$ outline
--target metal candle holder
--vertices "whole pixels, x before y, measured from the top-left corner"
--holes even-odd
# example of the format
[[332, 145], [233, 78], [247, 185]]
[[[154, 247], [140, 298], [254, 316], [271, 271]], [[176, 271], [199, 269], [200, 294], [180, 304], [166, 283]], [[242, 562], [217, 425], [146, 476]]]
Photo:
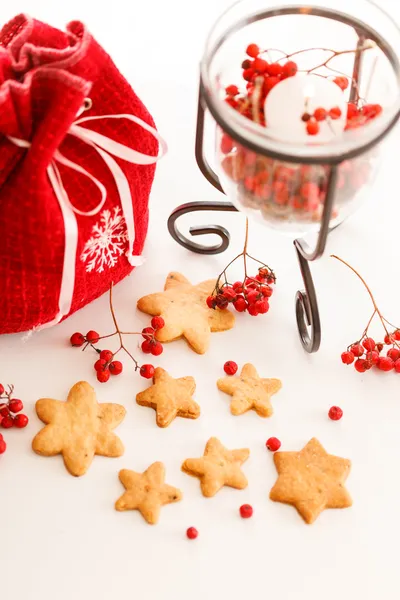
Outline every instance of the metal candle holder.
[[[295, 312], [301, 342], [305, 350], [310, 353], [318, 351], [321, 340], [321, 325], [316, 292], [309, 263], [321, 257], [325, 249], [328, 233], [333, 229], [330, 224], [334, 202], [339, 163], [365, 153], [379, 143], [388, 133], [399, 119], [400, 110], [398, 110], [382, 132], [370, 142], [339, 156], [327, 155], [316, 158], [301, 157], [280, 153], [263, 148], [244, 138], [232, 129], [227, 121], [217, 112], [205, 90], [205, 81], [200, 73], [195, 150], [196, 161], [200, 170], [205, 177], [217, 190], [224, 193], [220, 180], [209, 164], [205, 156], [203, 147], [205, 110], [208, 109], [221, 129], [244, 147], [264, 156], [290, 163], [313, 165], [322, 164], [330, 166], [327, 184], [327, 190], [317, 242], [314, 249], [310, 248], [304, 239], [300, 238], [294, 240], [295, 247], [304, 284], [304, 290], [296, 292], [295, 301]], [[233, 212], [238, 210], [230, 201], [202, 201], [183, 204], [174, 210], [168, 220], [168, 230], [173, 239], [187, 249], [200, 254], [209, 255], [222, 253], [228, 248], [230, 240], [229, 232], [221, 225], [192, 226], [189, 231], [192, 236], [197, 237], [207, 234], [216, 234], [221, 240], [216, 244], [207, 246], [189, 239], [178, 230], [177, 220], [184, 214], [200, 211], [212, 211]], [[362, 54], [361, 49], [366, 39], [374, 41], [387, 57], [396, 73], [400, 73], [398, 58], [392, 48], [378, 32], [364, 23], [343, 13], [323, 8], [307, 7], [307, 13], [339, 21], [354, 28], [358, 38], [355, 54], [350, 95], [351, 103], [356, 98], [362, 70]], [[305, 10], [298, 7], [284, 7], [268, 10], [248, 18], [243, 25], [273, 16], [291, 14], [299, 14]]]

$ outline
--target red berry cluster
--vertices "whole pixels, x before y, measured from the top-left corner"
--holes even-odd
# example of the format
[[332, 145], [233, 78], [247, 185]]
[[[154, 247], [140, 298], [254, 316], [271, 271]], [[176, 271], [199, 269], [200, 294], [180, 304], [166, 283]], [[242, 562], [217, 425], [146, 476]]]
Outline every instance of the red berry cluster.
[[[29, 421], [27, 415], [20, 413], [23, 409], [23, 404], [20, 399], [12, 398], [14, 387], [9, 384], [7, 392], [2, 384], [0, 385], [0, 427], [7, 429], [14, 427], [19, 428], [25, 428]], [[6, 449], [6, 444], [1, 433], [0, 435], [0, 454], [4, 453]]]
[[324, 121], [335, 120], [339, 119], [341, 117], [342, 113], [341, 109], [338, 107], [331, 108], [329, 111], [319, 106], [312, 115], [308, 112], [303, 113], [302, 117], [302, 121], [306, 123], [306, 130], [308, 135], [316, 135], [320, 132], [320, 127], [319, 123]]
[[[376, 343], [373, 339], [365, 334], [362, 339], [350, 345], [346, 351], [341, 354], [342, 362], [347, 365], [353, 364], [356, 371], [362, 373], [373, 368], [386, 372], [393, 370], [400, 374], [400, 346], [398, 342], [400, 342], [400, 330], [398, 329], [391, 333], [385, 334], [384, 343], [380, 342]], [[385, 346], [391, 346], [384, 355], [383, 353]]]
[[217, 285], [213, 293], [206, 300], [208, 307], [214, 309], [226, 309], [231, 302], [238, 313], [247, 311], [250, 315], [254, 316], [267, 313], [269, 309], [269, 299], [274, 291], [271, 285], [276, 283], [276, 277], [273, 271], [267, 266], [259, 267], [258, 274], [254, 277], [246, 277], [243, 282], [238, 281], [232, 284], [226, 283], [219, 285], [220, 276], [218, 279]]
[[[94, 367], [98, 381], [104, 383], [108, 381], [111, 375], [118, 375], [122, 373], [123, 369], [123, 365], [121, 361], [115, 359], [116, 354], [123, 348], [133, 360], [137, 366], [135, 370], [139, 370], [140, 375], [146, 378], [151, 378], [154, 373], [154, 367], [148, 364], [140, 366], [125, 348], [122, 344], [116, 352], [106, 349], [101, 350], [95, 346], [100, 340], [111, 337], [118, 333], [122, 336], [123, 332], [118, 331], [113, 334], [102, 336], [96, 331], [90, 330], [85, 336], [78, 332], [74, 333], [70, 339], [71, 346], [79, 347], [84, 346], [83, 351], [90, 345], [100, 355], [95, 362]], [[125, 334], [136, 334], [141, 335], [144, 339], [141, 345], [141, 349], [145, 353], [159, 356], [163, 351], [163, 346], [155, 337], [156, 331], [164, 327], [164, 322], [163, 318], [159, 316], [154, 316], [151, 321], [151, 327], [145, 327], [141, 333], [137, 332], [125, 332]]]
[[[265, 219], [287, 219], [294, 213], [297, 219], [311, 223], [320, 220], [326, 195], [327, 184], [330, 168], [322, 165], [314, 166], [284, 163], [258, 154], [240, 145], [227, 134], [222, 132], [220, 144], [221, 164], [225, 173], [237, 186], [238, 199], [246, 207], [260, 211]], [[264, 113], [264, 101], [271, 89], [283, 79], [296, 75], [298, 70], [297, 63], [289, 60], [290, 56], [274, 62], [268, 62], [261, 56], [268, 55], [273, 51], [261, 51], [256, 44], [250, 44], [246, 50], [248, 57], [242, 64], [244, 78], [246, 82], [246, 89], [242, 91], [238, 85], [228, 85], [225, 89], [226, 94], [225, 101], [235, 110], [247, 118], [263, 126], [268, 126]], [[340, 166], [337, 186], [340, 193], [340, 203], [354, 195], [369, 178], [370, 162], [365, 158], [360, 157]], [[375, 104], [365, 104], [360, 99], [358, 104], [348, 103], [346, 129], [351, 129], [364, 125], [382, 112], [382, 106]], [[338, 119], [342, 115], [339, 106], [328, 109], [319, 107], [311, 115], [307, 110], [303, 116], [307, 133], [311, 136], [319, 134], [321, 121]], [[349, 87], [348, 77], [340, 76], [332, 80], [344, 91]], [[328, 61], [342, 53], [332, 51], [332, 55], [323, 66], [327, 67]], [[312, 49], [306, 49], [293, 53], [297, 55]], [[336, 208], [333, 213], [333, 219], [337, 216]]]

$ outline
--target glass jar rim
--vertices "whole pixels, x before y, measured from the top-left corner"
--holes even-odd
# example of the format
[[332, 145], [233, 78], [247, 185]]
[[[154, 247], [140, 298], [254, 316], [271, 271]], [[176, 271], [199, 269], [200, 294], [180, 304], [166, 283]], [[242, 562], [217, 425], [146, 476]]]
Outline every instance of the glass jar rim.
[[[381, 141], [397, 122], [400, 116], [400, 61], [392, 46], [371, 26], [347, 13], [326, 8], [307, 5], [308, 14], [324, 17], [347, 24], [364, 33], [382, 50], [390, 62], [397, 80], [398, 88], [396, 98], [392, 105], [384, 110], [377, 119], [370, 121], [367, 126], [352, 130], [347, 130], [341, 137], [324, 144], [300, 144], [284, 142], [270, 136], [267, 129], [243, 116], [228, 104], [219, 94], [210, 76], [209, 68], [216, 53], [230, 35], [249, 23], [274, 16], [300, 14], [300, 9], [293, 5], [263, 9], [258, 13], [236, 22], [214, 39], [215, 34], [222, 22], [239, 3], [245, 5], [247, 0], [241, 0], [230, 7], [221, 15], [208, 35], [200, 68], [200, 96], [205, 102], [215, 120], [227, 133], [244, 146], [258, 153], [289, 162], [334, 164], [359, 155], [367, 151]], [[363, 0], [394, 26], [400, 42], [400, 29], [387, 12], [370, 0]]]

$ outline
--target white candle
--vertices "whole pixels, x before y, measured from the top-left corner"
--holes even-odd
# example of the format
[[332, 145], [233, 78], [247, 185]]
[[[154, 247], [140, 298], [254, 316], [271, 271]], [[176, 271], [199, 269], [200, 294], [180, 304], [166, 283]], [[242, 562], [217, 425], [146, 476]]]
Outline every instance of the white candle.
[[[299, 74], [281, 81], [269, 92], [264, 105], [265, 117], [269, 134], [275, 138], [285, 142], [302, 143], [326, 143], [338, 136], [342, 136], [346, 123], [347, 105], [343, 92], [335, 83], [322, 77], [310, 74]], [[302, 115], [306, 112], [313, 114], [314, 110], [321, 107], [328, 111], [336, 106], [342, 111], [339, 119], [319, 122], [320, 129], [318, 135], [308, 135], [306, 128], [306, 123], [302, 121]]]

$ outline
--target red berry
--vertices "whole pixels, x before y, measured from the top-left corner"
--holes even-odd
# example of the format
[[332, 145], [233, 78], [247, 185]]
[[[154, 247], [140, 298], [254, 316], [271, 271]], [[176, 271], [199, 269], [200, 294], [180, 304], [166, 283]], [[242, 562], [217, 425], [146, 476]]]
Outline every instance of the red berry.
[[263, 87], [264, 92], [267, 93], [280, 82], [280, 81], [279, 77], [274, 76], [270, 76], [265, 79]]
[[323, 108], [320, 107], [320, 108], [315, 109], [314, 113], [314, 117], [316, 120], [317, 121], [323, 121], [326, 119], [327, 115], [327, 111]]
[[263, 285], [260, 289], [260, 291], [264, 297], [268, 298], [272, 296], [273, 292], [273, 289], [268, 285]]
[[148, 340], [153, 339], [155, 332], [154, 328], [150, 327], [145, 327], [142, 331], [142, 336], [146, 339]]
[[266, 442], [266, 446], [268, 449], [269, 450], [273, 452], [277, 451], [281, 447], [281, 443], [279, 439], [275, 437], [270, 437]]
[[245, 281], [245, 286], [250, 289], [254, 289], [258, 287], [258, 283], [253, 278], [247, 277]]
[[96, 331], [92, 330], [90, 330], [86, 335], [86, 340], [92, 344], [98, 343], [100, 336]]
[[193, 527], [189, 527], [186, 532], [187, 537], [190, 539], [196, 539], [198, 536], [198, 531], [197, 529]]
[[375, 349], [378, 353], [381, 352], [384, 346], [384, 344], [380, 342], [376, 344], [376, 349]]
[[395, 362], [394, 367], [395, 371], [398, 373], [400, 373], [400, 359], [399, 359]]
[[255, 304], [255, 306], [260, 314], [264, 314], [268, 312], [269, 308], [269, 304], [267, 300], [263, 299], [264, 300], [258, 300]]
[[227, 154], [231, 152], [234, 147], [234, 143], [231, 137], [226, 134], [224, 134], [221, 139], [221, 143], [220, 145], [221, 151], [223, 154]]
[[372, 365], [376, 365], [379, 359], [379, 354], [376, 350], [372, 350], [374, 351], [367, 352], [366, 357], [365, 357], [368, 362], [368, 364]]
[[298, 68], [297, 63], [293, 61], [289, 61], [283, 65], [283, 71], [282, 75], [285, 77], [291, 77], [295, 75], [296, 75]]
[[1, 423], [1, 426], [6, 429], [14, 427], [13, 426], [14, 422], [14, 418], [9, 415], [8, 416], [4, 416]]
[[252, 61], [248, 60], [250, 59], [246, 59], [242, 62], [241, 67], [244, 71], [245, 70], [250, 68], [252, 64]]
[[250, 304], [248, 308], [248, 313], [252, 316], [256, 316], [260, 313], [255, 305], [256, 304]]
[[246, 310], [247, 306], [246, 300], [245, 300], [243, 296], [239, 296], [235, 302], [233, 304], [234, 308], [239, 312], [243, 312]]
[[240, 294], [243, 292], [243, 283], [238, 281], [234, 283], [233, 286], [232, 286], [235, 291]]
[[341, 353], [341, 359], [344, 364], [352, 364], [354, 360], [355, 356], [352, 352], [348, 351]]
[[165, 323], [164, 319], [160, 316], [156, 316], [152, 318], [151, 322], [151, 326], [156, 330], [162, 329], [165, 325]]
[[253, 514], [253, 510], [252, 506], [248, 504], [243, 504], [245, 505], [240, 506], [240, 516], [243, 518], [250, 518]]
[[384, 340], [385, 344], [390, 345], [392, 344], [395, 339], [395, 338], [394, 334], [386, 334], [384, 338]]
[[392, 348], [387, 352], [387, 356], [393, 360], [395, 363], [400, 357], [400, 350], [397, 348]]
[[332, 406], [329, 410], [328, 415], [331, 420], [339, 420], [341, 419], [343, 415], [343, 411], [340, 407], [336, 406]]
[[257, 57], [254, 61], [252, 67], [254, 70], [260, 73], [264, 73], [268, 68], [268, 63], [264, 59]]
[[110, 377], [110, 372], [108, 369], [104, 369], [106, 370], [97, 371], [97, 380], [102, 383], [103, 383], [108, 381]]
[[358, 115], [358, 109], [355, 103], [348, 103], [347, 110], [347, 119], [351, 119]]
[[250, 82], [253, 78], [255, 73], [253, 69], [251, 68], [250, 68], [243, 71], [243, 77], [246, 81]]
[[252, 58], [256, 58], [259, 55], [260, 51], [259, 47], [257, 44], [253, 43], [249, 45], [248, 46], [246, 50], [246, 54]]
[[2, 396], [4, 392], [4, 387], [0, 382], [0, 396]]
[[341, 109], [339, 107], [335, 107], [329, 110], [329, 115], [332, 120], [336, 120], [336, 119], [340, 118], [340, 117], [342, 113]]
[[337, 84], [343, 91], [347, 89], [349, 83], [347, 78], [342, 76], [338, 77], [333, 78], [333, 82]]
[[368, 364], [366, 360], [361, 359], [357, 359], [354, 364], [355, 369], [359, 372], [362, 373], [363, 373], [367, 370], [368, 366]]
[[301, 118], [303, 122], [307, 122], [311, 119], [311, 115], [309, 113], [305, 112], [305, 114], [304, 112]]
[[29, 421], [28, 417], [24, 414], [19, 414], [15, 416], [14, 421], [14, 426], [18, 428], [25, 428], [27, 425]]
[[151, 354], [155, 356], [159, 356], [163, 351], [163, 346], [160, 342], [156, 341], [156, 342], [152, 344], [151, 349]]
[[377, 367], [381, 370], [387, 372], [393, 369], [394, 367], [394, 361], [389, 357], [380, 357], [377, 363]]
[[351, 353], [352, 352], [355, 357], [359, 357], [362, 356], [364, 352], [364, 348], [363, 347], [360, 343], [355, 343], [357, 344], [353, 344], [350, 348]]
[[147, 339], [143, 341], [141, 345], [141, 348], [143, 352], [149, 354], [151, 353], [152, 341], [153, 340], [147, 340]]
[[228, 85], [225, 90], [227, 94], [228, 95], [233, 97], [239, 94], [239, 90], [237, 86], [235, 85]]
[[145, 378], [148, 379], [152, 378], [154, 374], [154, 369], [153, 365], [149, 364], [145, 364], [140, 367], [140, 375]]
[[[71, 345], [75, 347], [79, 347], [83, 345], [85, 342], [85, 338], [81, 333], [77, 332], [71, 336], [70, 341]], [[0, 396], [3, 393], [3, 392], [0, 392]], [[3, 390], [4, 391], [4, 387]]]
[[[400, 341], [400, 330], [395, 330], [393, 334], [394, 338], [396, 341]], [[0, 387], [0, 396], [2, 392], [1, 391], [1, 384]], [[4, 391], [4, 388], [3, 389]]]
[[232, 361], [227, 361], [224, 365], [224, 370], [227, 375], [233, 375], [237, 372], [238, 368], [238, 366], [236, 362]]
[[223, 289], [223, 295], [228, 301], [228, 302], [236, 300], [237, 296], [237, 294], [235, 290], [234, 290], [232, 286], [225, 286]]
[[110, 363], [109, 368], [111, 374], [114, 375], [118, 375], [121, 373], [122, 373], [123, 368], [123, 364], [119, 361], [114, 361]]
[[270, 76], [274, 76], [275, 77], [279, 76], [283, 74], [283, 66], [278, 63], [272, 63], [268, 65], [267, 71]]
[[6, 450], [7, 447], [5, 442], [1, 437], [0, 442], [0, 454], [3, 454]]
[[260, 294], [258, 290], [253, 289], [249, 291], [246, 298], [248, 303], [250, 304], [254, 304], [259, 300]]
[[319, 133], [320, 127], [317, 121], [313, 120], [309, 120], [306, 125], [306, 129], [308, 134], [311, 135], [316, 135]]
[[0, 414], [2, 417], [6, 417], [9, 416], [10, 412], [7, 406], [3, 406], [0, 410]]
[[371, 338], [366, 338], [362, 343], [362, 344], [367, 351], [371, 351], [374, 350], [376, 345], [374, 340]]
[[218, 294], [216, 297], [216, 303], [217, 307], [221, 309], [221, 310], [225, 309], [228, 305], [228, 301], [224, 296], [223, 294]]
[[100, 371], [104, 371], [105, 366], [107, 363], [107, 361], [103, 359], [98, 359], [94, 364], [94, 369], [99, 372]]
[[206, 300], [207, 306], [211, 309], [215, 309], [216, 307], [216, 302], [215, 297], [210, 295], [211, 296], [208, 296]]
[[[8, 405], [9, 411], [13, 413], [17, 413], [23, 410], [23, 404], [21, 400], [17, 399], [12, 399], [9, 403]], [[400, 357], [400, 352], [399, 355]]]
[[108, 361], [112, 360], [113, 356], [113, 353], [109, 350], [102, 350], [100, 353], [100, 359], [102, 359], [107, 362]]

